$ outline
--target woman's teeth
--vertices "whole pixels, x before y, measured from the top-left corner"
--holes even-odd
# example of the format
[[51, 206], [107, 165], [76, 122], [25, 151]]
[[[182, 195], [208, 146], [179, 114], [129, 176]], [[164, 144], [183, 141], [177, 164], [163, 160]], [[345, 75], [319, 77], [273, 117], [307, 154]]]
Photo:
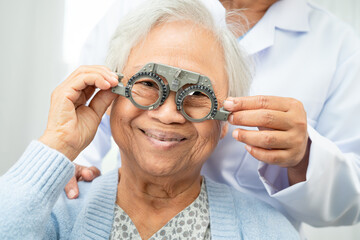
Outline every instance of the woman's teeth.
[[183, 139], [175, 138], [165, 138], [153, 135], [149, 133], [145, 132], [145, 136], [146, 135], [152, 138], [156, 139], [160, 141], [176, 141], [178, 142], [182, 140]]

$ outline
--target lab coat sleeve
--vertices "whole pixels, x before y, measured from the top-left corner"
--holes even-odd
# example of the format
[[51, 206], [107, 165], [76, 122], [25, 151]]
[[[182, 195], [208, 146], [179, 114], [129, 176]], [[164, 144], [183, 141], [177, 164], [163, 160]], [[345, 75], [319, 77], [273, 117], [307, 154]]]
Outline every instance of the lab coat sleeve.
[[[259, 163], [259, 175], [269, 195], [279, 201], [290, 215], [295, 218], [317, 227], [333, 225], [350, 225], [360, 221], [360, 105], [360, 46], [339, 64], [333, 79], [332, 85], [329, 89], [329, 96], [318, 119], [315, 129], [308, 125], [308, 131], [311, 142], [309, 164], [306, 176], [306, 181], [298, 183], [292, 186], [288, 186], [277, 190], [275, 180], [283, 178], [286, 173], [280, 167]], [[268, 178], [270, 171], [278, 173], [277, 177]]]

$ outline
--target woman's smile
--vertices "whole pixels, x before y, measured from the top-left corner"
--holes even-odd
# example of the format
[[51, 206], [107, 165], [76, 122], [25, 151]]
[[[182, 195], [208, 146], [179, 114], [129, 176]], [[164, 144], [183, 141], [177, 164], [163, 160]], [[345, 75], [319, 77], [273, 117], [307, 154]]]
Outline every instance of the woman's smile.
[[153, 147], [163, 150], [168, 150], [178, 145], [187, 140], [187, 138], [183, 135], [179, 133], [169, 131], [165, 131], [156, 129], [140, 129], [140, 130], [147, 141], [149, 141]]

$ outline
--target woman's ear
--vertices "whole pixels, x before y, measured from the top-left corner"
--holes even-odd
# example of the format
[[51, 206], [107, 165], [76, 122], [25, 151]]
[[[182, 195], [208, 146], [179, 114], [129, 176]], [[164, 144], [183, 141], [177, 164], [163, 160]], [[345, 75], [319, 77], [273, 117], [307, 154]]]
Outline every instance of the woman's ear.
[[220, 139], [223, 139], [226, 135], [228, 131], [229, 125], [228, 127], [228, 122], [222, 122], [221, 125], [222, 125], [221, 128], [221, 134]]

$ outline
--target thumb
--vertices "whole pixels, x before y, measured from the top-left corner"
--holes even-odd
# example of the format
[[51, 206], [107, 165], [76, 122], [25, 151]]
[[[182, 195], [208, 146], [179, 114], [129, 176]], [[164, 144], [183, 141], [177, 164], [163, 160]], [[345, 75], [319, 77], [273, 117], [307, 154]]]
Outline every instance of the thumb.
[[119, 95], [116, 94], [111, 92], [110, 88], [109, 90], [100, 90], [94, 97], [91, 101], [89, 105], [90, 108], [96, 113], [99, 118], [100, 119], [101, 119], [107, 109], [115, 98], [117, 98]]

